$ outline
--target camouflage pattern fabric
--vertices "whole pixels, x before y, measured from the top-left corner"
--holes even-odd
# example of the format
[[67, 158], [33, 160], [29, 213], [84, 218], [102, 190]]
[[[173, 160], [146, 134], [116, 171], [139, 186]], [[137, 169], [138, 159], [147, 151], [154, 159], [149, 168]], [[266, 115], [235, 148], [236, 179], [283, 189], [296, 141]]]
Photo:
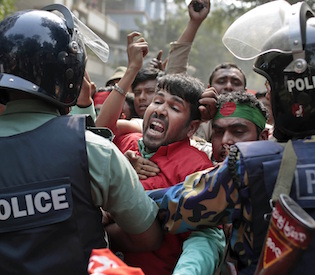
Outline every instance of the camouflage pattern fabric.
[[251, 227], [251, 208], [247, 178], [243, 163], [238, 155], [236, 165], [236, 171], [241, 180], [241, 184], [239, 189], [237, 189], [231, 177], [228, 166], [228, 159], [212, 168], [189, 175], [184, 182], [178, 184], [170, 188], [166, 188], [148, 191], [148, 195], [156, 201], [160, 208], [160, 216], [163, 216], [163, 225], [165, 230], [174, 234], [183, 232], [197, 230], [206, 227], [215, 227], [221, 224], [229, 223], [233, 222], [233, 230], [231, 240], [231, 250], [238, 260], [245, 266], [249, 265], [252, 254], [253, 238]]

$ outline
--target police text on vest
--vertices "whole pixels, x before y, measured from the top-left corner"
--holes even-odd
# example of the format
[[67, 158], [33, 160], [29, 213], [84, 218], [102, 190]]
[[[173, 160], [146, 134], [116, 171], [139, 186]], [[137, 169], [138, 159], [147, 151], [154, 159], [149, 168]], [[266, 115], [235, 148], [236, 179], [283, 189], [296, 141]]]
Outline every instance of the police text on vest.
[[13, 197], [4, 199], [4, 198], [0, 199], [0, 220], [6, 220], [11, 217], [16, 218], [24, 217], [33, 215], [37, 212], [42, 213], [46, 213], [52, 210], [59, 210], [69, 208], [69, 204], [66, 199], [66, 188], [58, 188], [47, 191], [40, 191], [35, 194], [26, 194], [22, 197], [14, 196]]

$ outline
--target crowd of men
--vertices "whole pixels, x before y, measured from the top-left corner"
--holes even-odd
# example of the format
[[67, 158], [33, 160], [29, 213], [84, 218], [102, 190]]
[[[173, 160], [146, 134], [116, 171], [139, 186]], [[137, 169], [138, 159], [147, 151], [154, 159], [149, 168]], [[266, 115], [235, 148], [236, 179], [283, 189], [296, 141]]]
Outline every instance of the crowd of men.
[[[245, 73], [233, 63], [223, 62], [214, 68], [206, 85], [187, 72], [189, 53], [198, 30], [210, 11], [210, 1], [197, 0], [188, 5], [189, 21], [177, 41], [172, 43], [168, 58], [163, 62], [160, 54], [144, 66], [149, 49], [147, 41], [137, 31], [127, 35], [128, 66], [118, 67], [113, 76], [98, 90], [86, 70], [87, 56], [83, 37], [71, 11], [60, 3], [39, 9], [15, 12], [0, 22], [0, 146], [1, 150], [0, 199], [0, 274], [93, 274], [104, 274], [119, 266], [116, 274], [180, 275], [203, 274], [303, 274], [311, 272], [315, 246], [312, 236], [315, 231], [314, 168], [315, 101], [314, 86], [310, 84], [314, 76], [314, 54], [315, 18], [313, 11], [304, 1], [294, 4], [279, 0], [258, 6], [237, 19], [224, 34], [223, 43], [238, 59], [254, 59], [254, 71], [266, 78], [267, 89], [260, 95], [247, 92]], [[100, 254], [107, 258], [95, 269], [95, 260]], [[279, 214], [284, 226], [279, 225]], [[196, 1], [202, 8], [196, 9]]]

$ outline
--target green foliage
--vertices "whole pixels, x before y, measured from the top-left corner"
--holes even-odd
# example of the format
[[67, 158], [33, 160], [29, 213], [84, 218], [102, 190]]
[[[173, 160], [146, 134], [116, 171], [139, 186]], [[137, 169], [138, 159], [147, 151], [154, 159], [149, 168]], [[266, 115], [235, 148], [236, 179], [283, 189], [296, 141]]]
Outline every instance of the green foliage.
[[144, 30], [143, 34], [146, 40], [149, 42], [150, 52], [154, 52], [158, 53], [159, 50], [163, 50], [163, 57], [166, 57], [169, 49], [169, 43], [172, 41], [176, 41], [180, 34], [183, 30], [187, 23], [188, 18], [187, 11], [185, 11], [179, 7], [177, 14], [167, 14], [166, 20], [163, 22], [159, 20], [152, 21], [148, 24], [142, 26], [138, 21], [137, 25]]
[[0, 3], [0, 21], [4, 19], [7, 15], [11, 13], [15, 10], [14, 7], [14, 2], [16, 1], [12, 0], [1, 0]]

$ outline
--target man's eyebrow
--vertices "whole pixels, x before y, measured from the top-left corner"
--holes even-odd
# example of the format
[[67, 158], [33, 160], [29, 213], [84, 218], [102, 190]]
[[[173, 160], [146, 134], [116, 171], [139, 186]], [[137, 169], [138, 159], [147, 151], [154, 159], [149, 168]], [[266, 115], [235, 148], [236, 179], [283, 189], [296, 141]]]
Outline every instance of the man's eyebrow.
[[231, 76], [232, 79], [235, 80], [241, 81], [241, 79], [239, 77], [235, 76]]
[[243, 123], [239, 122], [238, 123], [234, 123], [227, 126], [225, 126], [223, 127], [217, 124], [213, 123], [213, 128], [219, 129], [230, 128], [246, 127], [246, 128], [249, 126]]
[[219, 129], [223, 129], [224, 127], [221, 126], [214, 123], [213, 124], [213, 128]]
[[219, 80], [220, 79], [225, 79], [229, 77], [228, 75], [223, 75], [216, 78]]
[[164, 93], [160, 90], [156, 92], [156, 95], [158, 95], [162, 97], [165, 97]]
[[242, 122], [238, 123], [235, 123], [228, 126], [228, 128], [233, 128], [231, 129], [240, 128], [248, 128], [248, 125], [244, 123], [240, 123]]
[[177, 102], [181, 104], [183, 107], [184, 105], [184, 100], [181, 98], [177, 96], [172, 96], [172, 99]]

